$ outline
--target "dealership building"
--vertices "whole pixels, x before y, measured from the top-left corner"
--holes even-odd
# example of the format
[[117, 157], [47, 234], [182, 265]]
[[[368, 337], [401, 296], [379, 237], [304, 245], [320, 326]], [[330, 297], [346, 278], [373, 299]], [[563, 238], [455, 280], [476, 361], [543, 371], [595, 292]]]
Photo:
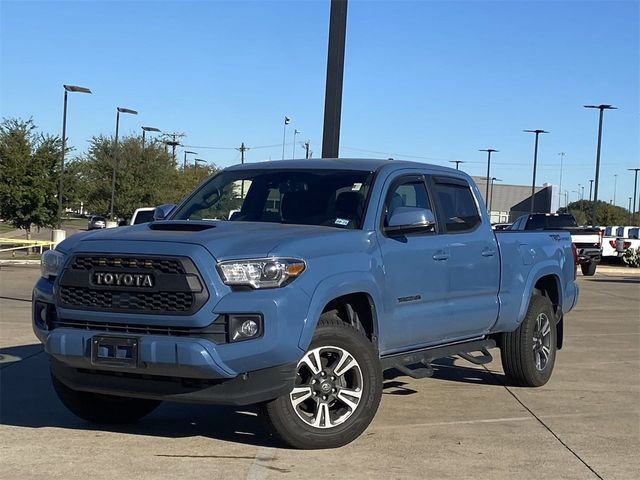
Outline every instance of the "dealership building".
[[[485, 199], [486, 189], [486, 177], [477, 177], [473, 177], [479, 189], [489, 212], [492, 223], [511, 223], [520, 216], [530, 212], [531, 194], [531, 186], [505, 184], [501, 182], [494, 182], [489, 187], [489, 200]], [[559, 187], [546, 182], [542, 186], [536, 186], [534, 197], [534, 212], [539, 213], [555, 213], [559, 207]]]

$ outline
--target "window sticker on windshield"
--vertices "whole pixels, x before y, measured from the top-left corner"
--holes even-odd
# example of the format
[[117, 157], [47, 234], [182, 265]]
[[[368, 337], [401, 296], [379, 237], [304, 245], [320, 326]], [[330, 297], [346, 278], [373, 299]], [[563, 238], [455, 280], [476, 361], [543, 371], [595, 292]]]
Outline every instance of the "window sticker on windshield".
[[351, 222], [348, 219], [336, 218], [335, 222], [333, 222], [337, 225], [346, 226]]
[[351, 190], [354, 191], [359, 191], [362, 187], [362, 183], [354, 183]]

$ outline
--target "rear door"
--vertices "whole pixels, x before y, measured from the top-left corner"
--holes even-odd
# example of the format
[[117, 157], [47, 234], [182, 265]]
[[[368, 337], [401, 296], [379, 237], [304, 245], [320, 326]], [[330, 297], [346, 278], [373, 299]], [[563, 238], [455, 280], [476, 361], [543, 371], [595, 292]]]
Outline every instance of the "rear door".
[[457, 177], [433, 176], [429, 180], [438, 214], [440, 236], [444, 242], [450, 256], [447, 262], [447, 273], [448, 277], [447, 296], [449, 311], [448, 339], [469, 337], [486, 333], [495, 322], [498, 314], [498, 295], [500, 279], [500, 261], [497, 242], [488, 222], [483, 222], [476, 195], [467, 181]]

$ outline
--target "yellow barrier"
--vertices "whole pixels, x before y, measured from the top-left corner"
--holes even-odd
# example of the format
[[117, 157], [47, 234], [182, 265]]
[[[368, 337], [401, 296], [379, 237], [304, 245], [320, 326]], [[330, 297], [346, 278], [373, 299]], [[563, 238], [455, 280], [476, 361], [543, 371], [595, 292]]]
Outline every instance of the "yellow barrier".
[[0, 238], [0, 246], [11, 245], [19, 245], [14, 247], [4, 248], [0, 248], [0, 252], [14, 251], [22, 249], [34, 248], [39, 248], [39, 253], [42, 254], [44, 247], [52, 248], [55, 242], [49, 241], [37, 240], [15, 239], [4, 238]]

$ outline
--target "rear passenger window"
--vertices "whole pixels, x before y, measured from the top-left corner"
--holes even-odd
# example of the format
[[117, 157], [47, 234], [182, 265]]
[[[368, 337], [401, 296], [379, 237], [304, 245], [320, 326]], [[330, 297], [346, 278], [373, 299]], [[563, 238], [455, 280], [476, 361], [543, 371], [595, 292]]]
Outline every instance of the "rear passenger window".
[[478, 211], [474, 197], [468, 185], [443, 183], [436, 182], [434, 186], [435, 195], [438, 201], [438, 205], [442, 213], [445, 226], [447, 232], [460, 232], [472, 230], [482, 221]]

